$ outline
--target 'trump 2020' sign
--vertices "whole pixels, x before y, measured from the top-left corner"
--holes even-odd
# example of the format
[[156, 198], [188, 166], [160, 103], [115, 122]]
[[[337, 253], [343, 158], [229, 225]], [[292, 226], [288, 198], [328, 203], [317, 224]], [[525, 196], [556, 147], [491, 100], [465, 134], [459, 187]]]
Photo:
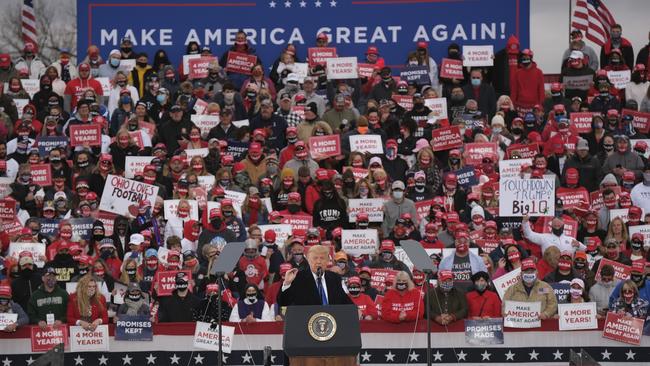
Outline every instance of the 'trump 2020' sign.
[[244, 30], [264, 65], [269, 67], [288, 43], [296, 45], [300, 59], [306, 59], [307, 48], [315, 45], [316, 34], [323, 32], [329, 35], [331, 47], [336, 47], [339, 57], [354, 56], [362, 57], [368, 45], [376, 45], [388, 64], [404, 64], [408, 52], [414, 50], [416, 41], [428, 41], [431, 53], [437, 63], [446, 56], [448, 43], [455, 42], [462, 45], [493, 45], [495, 50], [503, 48], [510, 34], [518, 35], [523, 48], [527, 47], [529, 38], [529, 0], [424, 0], [420, 1], [398, 0], [260, 0], [254, 1], [196, 0], [189, 2], [175, 0], [141, 0], [134, 3], [129, 0], [78, 0], [78, 49], [85, 50], [91, 44], [98, 45], [105, 58], [112, 48], [118, 48], [122, 37], [129, 36], [134, 43], [134, 50], [147, 52], [152, 60], [157, 49], [164, 48], [173, 63], [178, 64], [188, 43], [194, 41], [211, 47], [214, 54], [222, 56], [233, 43], [238, 29]]

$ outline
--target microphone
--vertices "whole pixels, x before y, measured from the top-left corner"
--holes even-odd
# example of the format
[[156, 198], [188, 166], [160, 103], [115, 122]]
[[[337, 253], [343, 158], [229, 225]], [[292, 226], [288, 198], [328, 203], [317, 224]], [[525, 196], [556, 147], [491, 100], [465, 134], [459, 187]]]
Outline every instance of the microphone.
[[316, 273], [317, 277], [320, 279], [322, 277], [323, 273], [323, 271], [321, 267], [318, 267]]

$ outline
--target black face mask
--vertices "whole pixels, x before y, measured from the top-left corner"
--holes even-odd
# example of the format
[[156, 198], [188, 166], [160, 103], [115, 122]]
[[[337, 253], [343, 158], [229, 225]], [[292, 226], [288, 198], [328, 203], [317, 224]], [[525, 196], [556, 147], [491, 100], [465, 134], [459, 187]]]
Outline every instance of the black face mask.
[[361, 279], [361, 285], [365, 288], [369, 288], [371, 284], [371, 283], [370, 279], [362, 278]]
[[52, 89], [51, 84], [42, 84], [41, 86], [41, 90], [45, 91], [48, 92], [46, 91], [51, 91]]
[[323, 191], [322, 194], [324, 199], [332, 199], [334, 196], [334, 192], [332, 191]]
[[78, 270], [78, 274], [81, 276], [85, 275], [89, 272], [88, 269], [89, 268], [79, 268]]
[[287, 209], [290, 213], [294, 214], [300, 211], [301, 207], [300, 205], [296, 204], [289, 204], [287, 205]]
[[142, 68], [145, 68], [147, 65], [147, 63], [145, 62], [136, 62], [136, 65]]
[[132, 48], [130, 47], [121, 47], [120, 49], [123, 53], [127, 53], [127, 54], [131, 52]]
[[357, 287], [353, 287], [355, 288], [348, 288], [350, 295], [355, 296], [359, 295], [361, 293], [361, 289]]
[[630, 277], [631, 280], [637, 284], [641, 284], [643, 282], [644, 278], [644, 276], [640, 274], [631, 274]]
[[129, 277], [135, 277], [137, 270], [138, 269], [126, 269], [126, 272]]
[[210, 223], [214, 229], [218, 230], [221, 227], [222, 221], [220, 218], [218, 218], [211, 220]]
[[184, 280], [175, 280], [176, 288], [178, 291], [183, 291], [188, 289], [188, 282]]
[[561, 236], [563, 234], [564, 228], [562, 227], [560, 228], [552, 228], [552, 233], [557, 236]]
[[140, 294], [129, 294], [128, 297], [128, 299], [134, 302], [136, 302], [140, 300], [141, 296]]
[[31, 277], [31, 276], [34, 272], [34, 270], [30, 268], [25, 268], [20, 271], [19, 274], [22, 278], [27, 278]]
[[586, 264], [585, 262], [575, 262], [574, 265], [575, 268], [579, 270], [581, 270], [585, 268]]
[[631, 248], [634, 250], [641, 250], [643, 246], [643, 243], [638, 241], [632, 241], [631, 244]]
[[93, 234], [93, 240], [96, 242], [98, 242], [102, 240], [105, 236], [102, 234]]
[[523, 133], [523, 129], [521, 128], [514, 128], [510, 131], [515, 135], [522, 135]]

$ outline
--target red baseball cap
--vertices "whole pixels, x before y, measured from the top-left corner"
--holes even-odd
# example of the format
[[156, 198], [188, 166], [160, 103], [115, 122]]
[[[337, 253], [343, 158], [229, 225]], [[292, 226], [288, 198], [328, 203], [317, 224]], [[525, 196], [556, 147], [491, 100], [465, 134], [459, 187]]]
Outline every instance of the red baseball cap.
[[579, 177], [579, 173], [577, 169], [575, 168], [568, 168], [566, 171], [566, 183], [574, 185], [574, 184], [578, 184]]
[[277, 236], [274, 230], [266, 230], [264, 234], [264, 239], [266, 242], [273, 243], [275, 242]]
[[378, 55], [379, 53], [377, 47], [373, 46], [369, 46], [367, 49], [366, 53], [367, 55], [369, 54]]
[[380, 247], [380, 251], [389, 251], [394, 252], [395, 250], [395, 245], [393, 241], [388, 239], [382, 241]]
[[444, 281], [448, 280], [453, 279], [453, 275], [452, 271], [448, 270], [443, 270], [438, 272], [438, 280], [440, 281]]
[[640, 259], [632, 262], [631, 272], [644, 274], [646, 262], [644, 259]]
[[522, 271], [524, 271], [530, 269], [537, 269], [534, 260], [531, 258], [527, 258], [523, 260], [522, 259], [521, 266]]

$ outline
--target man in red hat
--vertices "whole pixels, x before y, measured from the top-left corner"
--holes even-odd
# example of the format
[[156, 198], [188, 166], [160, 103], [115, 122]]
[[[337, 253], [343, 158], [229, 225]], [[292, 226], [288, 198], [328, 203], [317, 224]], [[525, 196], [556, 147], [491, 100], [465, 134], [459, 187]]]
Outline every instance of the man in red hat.
[[470, 239], [467, 231], [456, 231], [455, 236], [455, 254], [444, 257], [439, 266], [439, 270], [449, 270], [453, 272], [455, 286], [466, 291], [472, 286], [471, 276], [476, 273], [482, 271], [487, 272], [487, 269], [481, 257], [469, 250], [470, 246]]
[[301, 197], [300, 193], [296, 192], [290, 192], [287, 197], [287, 209], [277, 212], [281, 217], [295, 215], [300, 215], [306, 216], [310, 215], [302, 210]]
[[377, 259], [371, 262], [369, 266], [371, 268], [378, 268], [391, 269], [399, 271], [404, 271], [410, 274], [411, 273], [407, 266], [401, 261], [396, 258], [394, 254], [395, 250], [395, 245], [393, 241], [388, 239], [382, 241], [378, 250]]
[[235, 241], [237, 240], [235, 233], [227, 227], [223, 219], [222, 211], [220, 207], [215, 207], [204, 210], [203, 218], [202, 222], [203, 228], [199, 236], [197, 252], [202, 257], [202, 248], [205, 244], [216, 241], [223, 240], [225, 243]]
[[[65, 91], [65, 102], [66, 110], [72, 111], [76, 108], [78, 100], [81, 99], [86, 89], [90, 88], [94, 90], [96, 96], [101, 97], [103, 96], [103, 89], [101, 85], [98, 81], [91, 77], [91, 70], [90, 65], [86, 63], [83, 63], [78, 66], [79, 77], [68, 82]], [[102, 100], [98, 100], [100, 104], [104, 102]]]
[[511, 81], [511, 98], [516, 107], [526, 109], [530, 108], [537, 104], [543, 105], [545, 96], [543, 73], [537, 66], [533, 59], [534, 53], [529, 49], [524, 49], [519, 56], [519, 67], [515, 73]]
[[505, 306], [507, 301], [536, 302], [541, 302], [541, 310], [539, 316], [540, 320], [544, 320], [552, 318], [557, 312], [557, 300], [552, 287], [547, 283], [537, 278], [537, 269], [534, 260], [531, 258], [522, 259], [520, 280], [508, 288], [503, 299], [503, 311], [505, 317]]
[[372, 320], [380, 318], [375, 303], [371, 297], [362, 291], [361, 280], [358, 276], [353, 276], [348, 279], [347, 282], [348, 293], [353, 303], [357, 306], [359, 313], [359, 320]]
[[266, 174], [266, 167], [265, 156], [263, 152], [262, 145], [258, 142], [254, 142], [249, 145], [248, 153], [246, 157], [243, 161], [244, 167], [245, 165], [245, 170], [248, 174], [253, 185], [257, 186], [260, 178]]
[[0, 314], [17, 314], [17, 317], [15, 321], [9, 321], [5, 326], [3, 330], [5, 332], [15, 332], [18, 326], [23, 326], [29, 324], [29, 318], [22, 306], [12, 300], [12, 289], [8, 285], [2, 284], [0, 287]]

